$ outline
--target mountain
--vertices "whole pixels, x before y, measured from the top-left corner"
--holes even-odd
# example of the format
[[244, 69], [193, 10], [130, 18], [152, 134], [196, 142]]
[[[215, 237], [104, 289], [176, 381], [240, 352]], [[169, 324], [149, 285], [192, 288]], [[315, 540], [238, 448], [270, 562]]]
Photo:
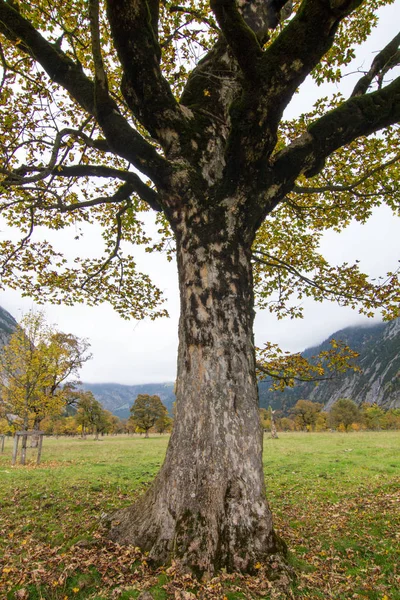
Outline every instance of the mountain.
[[168, 382], [166, 383], [153, 383], [137, 385], [127, 385], [112, 383], [83, 383], [82, 386], [85, 390], [91, 391], [97, 400], [101, 403], [104, 408], [120, 418], [125, 419], [130, 417], [130, 408], [139, 394], [158, 395], [170, 414], [172, 414], [172, 405], [175, 400], [174, 387], [174, 382]]
[[0, 306], [0, 347], [1, 347], [8, 343], [10, 337], [17, 327], [17, 323], [13, 316]]
[[[400, 318], [388, 323], [373, 323], [361, 326], [354, 326], [335, 332], [320, 345], [306, 350], [301, 354], [308, 358], [330, 348], [329, 339], [341, 340], [360, 354], [358, 361], [362, 373], [349, 372], [329, 381], [321, 382], [317, 385], [310, 383], [299, 383], [293, 388], [287, 388], [284, 392], [270, 391], [271, 381], [266, 379], [259, 383], [260, 406], [266, 408], [271, 405], [275, 409], [282, 409], [286, 412], [300, 399], [309, 399], [323, 404], [327, 411], [338, 398], [350, 398], [359, 405], [364, 402], [377, 404], [386, 409], [400, 406]], [[138, 394], [158, 395], [171, 414], [175, 398], [173, 382], [133, 385], [125, 385], [113, 383], [85, 383], [81, 386], [86, 390], [90, 390], [103, 407], [121, 418], [128, 418], [130, 414], [129, 410]], [[17, 326], [16, 319], [0, 306], [0, 348], [6, 343]]]
[[288, 410], [300, 399], [307, 399], [324, 404], [324, 410], [329, 410], [333, 403], [339, 398], [349, 398], [359, 405], [365, 402], [371, 404], [375, 403], [386, 409], [400, 407], [400, 318], [388, 323], [373, 323], [369, 325], [350, 327], [336, 332], [320, 345], [306, 350], [302, 355], [308, 358], [320, 352], [329, 348], [329, 339], [341, 340], [360, 354], [358, 364], [363, 372], [359, 373], [348, 372], [332, 380], [321, 382], [317, 385], [313, 383], [299, 383], [293, 388], [287, 389], [283, 392], [269, 390], [271, 382], [267, 380], [260, 382], [260, 405], [267, 408], [270, 404], [273, 408]]
[[[345, 397], [353, 400], [359, 405], [364, 402], [376, 403], [386, 409], [400, 406], [400, 319], [387, 323], [374, 323], [361, 326], [353, 326], [336, 332], [318, 346], [307, 349], [301, 354], [308, 358], [330, 348], [329, 339], [341, 340], [360, 354], [358, 363], [363, 372], [359, 373], [349, 372], [329, 381], [321, 382], [317, 385], [313, 383], [299, 383], [293, 388], [287, 388], [284, 392], [270, 391], [271, 381], [267, 379], [259, 383], [260, 406], [266, 408], [271, 405], [274, 409], [282, 409], [286, 412], [300, 399], [309, 399], [323, 404], [326, 411], [339, 398]], [[108, 410], [121, 418], [128, 418], [130, 414], [129, 410], [138, 394], [158, 395], [172, 415], [172, 405], [175, 400], [173, 381], [159, 384], [126, 385], [110, 383], [83, 384], [84, 389], [92, 391], [97, 400]]]

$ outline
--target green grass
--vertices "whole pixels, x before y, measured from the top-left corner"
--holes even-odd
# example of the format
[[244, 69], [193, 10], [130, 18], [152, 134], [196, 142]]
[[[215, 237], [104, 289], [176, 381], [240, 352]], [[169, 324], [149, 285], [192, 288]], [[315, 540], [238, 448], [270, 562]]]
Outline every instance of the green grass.
[[[0, 457], [0, 531], [5, 533], [0, 536], [0, 598], [10, 600], [14, 598], [65, 600], [72, 598], [99, 600], [136, 598], [142, 588], [148, 589], [156, 600], [167, 598], [225, 598], [232, 600], [243, 598], [274, 598], [284, 593], [266, 583], [263, 566], [258, 577], [241, 578], [225, 575], [208, 583], [200, 584], [171, 570], [153, 571], [137, 549], [118, 548], [104, 540], [101, 525], [101, 515], [128, 504], [148, 486], [162, 463], [168, 440], [167, 436], [139, 437], [104, 437], [100, 441], [62, 438], [44, 440], [41, 466], [33, 465], [34, 454], [28, 454], [29, 465], [11, 467], [12, 440], [6, 440], [5, 452]], [[264, 464], [268, 496], [278, 531], [288, 544], [290, 552], [289, 559], [298, 575], [290, 593], [296, 598], [318, 598], [388, 600], [400, 600], [399, 560], [400, 540], [400, 432], [360, 432], [346, 434], [334, 433], [281, 433], [278, 441], [266, 437], [264, 443]]]

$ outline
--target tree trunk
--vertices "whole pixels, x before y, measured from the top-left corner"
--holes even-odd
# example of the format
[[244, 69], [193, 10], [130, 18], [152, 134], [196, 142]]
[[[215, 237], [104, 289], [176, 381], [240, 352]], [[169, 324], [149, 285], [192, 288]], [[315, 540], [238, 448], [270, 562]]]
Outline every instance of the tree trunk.
[[134, 505], [112, 515], [110, 536], [115, 542], [139, 545], [157, 563], [167, 563], [174, 558], [199, 576], [211, 575], [222, 567], [232, 571], [251, 572], [258, 561], [268, 558], [282, 547], [273, 529], [271, 512], [266, 500], [262, 460], [262, 431], [260, 423], [253, 339], [253, 301], [250, 244], [243, 245], [236, 230], [234, 241], [224, 227], [218, 234], [223, 243], [213, 243], [211, 233], [204, 229], [203, 244], [200, 236], [193, 235], [190, 241], [183, 233], [178, 235], [177, 248], [181, 303], [179, 338], [176, 417], [163, 467], [149, 491]]
[[271, 426], [270, 425], [271, 437], [273, 439], [278, 439], [278, 435], [276, 427], [274, 415], [274, 412], [271, 408], [270, 412], [270, 416]]
[[[37, 448], [39, 444], [39, 434], [36, 434], [31, 436], [30, 445], [31, 448]], [[33, 431], [39, 431], [40, 429], [40, 418], [36, 417], [35, 416], [33, 427]]]

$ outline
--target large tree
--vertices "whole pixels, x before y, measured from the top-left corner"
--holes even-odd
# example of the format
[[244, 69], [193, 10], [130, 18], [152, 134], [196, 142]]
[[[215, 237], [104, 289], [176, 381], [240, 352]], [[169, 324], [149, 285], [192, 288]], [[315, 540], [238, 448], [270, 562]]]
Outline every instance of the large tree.
[[[137, 270], [133, 256], [124, 254], [129, 243], [145, 243], [148, 250], [176, 251], [181, 301], [175, 423], [165, 462], [151, 489], [132, 507], [118, 514], [110, 535], [118, 541], [142, 546], [156, 562], [178, 559], [200, 575], [221, 568], [248, 571], [279, 548], [265, 494], [253, 336], [254, 294], [280, 316], [300, 314], [291, 295], [335, 299], [370, 313], [382, 304], [389, 319], [395, 309], [395, 275], [374, 284], [351, 263], [332, 267], [318, 252], [319, 239], [326, 228], [342, 229], [353, 217], [362, 223], [382, 201], [395, 209], [398, 201], [400, 81], [392, 70], [398, 62], [400, 33], [376, 52], [365, 71], [355, 76], [352, 92], [321, 99], [297, 120], [287, 120], [283, 114], [306, 79], [340, 82], [357, 46], [367, 38], [376, 22], [376, 12], [387, 0], [305, 0], [295, 3], [291, 15], [285, 0], [183, 0], [178, 4], [168, 0], [0, 1], [0, 19], [3, 108], [1, 122], [3, 215], [6, 221], [22, 230], [21, 240], [3, 242], [2, 278], [5, 285], [20, 286], [31, 297], [69, 303], [86, 298], [89, 304], [109, 300], [123, 316], [135, 318], [162, 314], [159, 290]], [[104, 227], [105, 257], [76, 255], [71, 265], [51, 240], [34, 236], [37, 225], [59, 230], [68, 226], [79, 239], [93, 222]], [[141, 213], [155, 210], [160, 236], [152, 242], [141, 225]]]

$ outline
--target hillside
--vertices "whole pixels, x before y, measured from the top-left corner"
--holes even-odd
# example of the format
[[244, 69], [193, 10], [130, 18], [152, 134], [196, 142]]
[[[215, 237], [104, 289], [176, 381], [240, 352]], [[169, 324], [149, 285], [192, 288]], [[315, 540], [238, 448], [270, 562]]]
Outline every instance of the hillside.
[[154, 383], [138, 385], [125, 385], [113, 383], [83, 383], [82, 386], [85, 390], [90, 390], [103, 407], [119, 417], [124, 419], [130, 416], [130, 408], [139, 394], [158, 395], [163, 403], [167, 408], [170, 414], [172, 414], [172, 406], [175, 399], [173, 382], [165, 383]]
[[4, 346], [8, 341], [10, 336], [14, 331], [17, 326], [17, 322], [11, 314], [1, 307], [0, 308], [0, 347]]
[[[270, 407], [287, 411], [300, 399], [308, 399], [322, 403], [327, 411], [338, 398], [345, 397], [350, 398], [358, 404], [365, 402], [376, 403], [386, 409], [400, 406], [400, 318], [388, 323], [373, 323], [362, 326], [349, 327], [334, 333], [320, 345], [303, 351], [303, 356], [310, 357], [329, 348], [329, 339], [334, 338], [343, 341], [360, 354], [359, 362], [362, 372], [345, 374], [334, 380], [322, 382], [317, 386], [312, 383], [301, 383], [282, 392], [269, 390], [271, 382], [267, 379], [259, 383], [260, 407]], [[130, 414], [129, 410], [138, 394], [158, 395], [171, 414], [175, 399], [173, 382], [126, 385], [114, 383], [84, 383], [83, 388], [92, 392], [98, 401], [108, 410], [121, 418], [128, 418]], [[0, 306], [0, 347], [6, 343], [17, 325], [16, 321], [10, 313]]]
[[[343, 341], [360, 354], [358, 363], [362, 370], [361, 374], [350, 372], [330, 381], [322, 382], [317, 385], [310, 383], [301, 383], [283, 392], [269, 392], [270, 381], [266, 380], [260, 383], [260, 405], [265, 408], [270, 405], [275, 408], [287, 410], [291, 407], [300, 399], [309, 399], [323, 404], [326, 411], [339, 398], [350, 398], [359, 405], [364, 402], [377, 404], [386, 409], [400, 406], [400, 318], [389, 323], [381, 323], [347, 328], [334, 333], [329, 337]], [[309, 357], [329, 348], [329, 340], [325, 340], [320, 346], [307, 349], [302, 355]]]
[[[400, 318], [390, 323], [374, 323], [370, 325], [351, 327], [335, 332], [329, 337], [344, 341], [353, 349], [360, 353], [359, 364], [362, 370], [361, 374], [350, 373], [334, 380], [320, 383], [317, 387], [314, 383], [297, 384], [295, 388], [285, 390], [285, 392], [270, 392], [271, 381], [265, 380], [259, 383], [260, 406], [288, 410], [302, 397], [324, 404], [326, 410], [340, 397], [349, 397], [358, 404], [365, 402], [378, 404], [386, 408], [400, 407]], [[85, 389], [90, 389], [103, 406], [121, 418], [129, 418], [129, 409], [138, 394], [158, 394], [171, 413], [175, 397], [173, 392], [174, 384], [171, 382], [158, 384], [153, 383], [131, 386], [111, 383], [97, 384], [84, 383]], [[329, 339], [320, 345], [306, 350], [302, 355], [310, 357], [329, 347]]]

